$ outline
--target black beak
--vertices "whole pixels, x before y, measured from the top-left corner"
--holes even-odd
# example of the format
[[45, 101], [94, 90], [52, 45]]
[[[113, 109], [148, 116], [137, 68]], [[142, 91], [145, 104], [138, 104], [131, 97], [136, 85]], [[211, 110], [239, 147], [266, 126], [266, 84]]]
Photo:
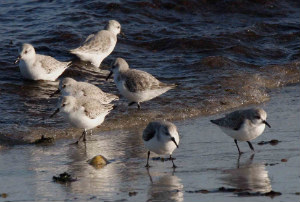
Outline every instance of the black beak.
[[265, 124], [270, 128], [271, 128], [270, 124], [266, 121], [264, 119], [263, 123]]
[[55, 112], [49, 117], [51, 118], [61, 110], [59, 108], [55, 110]]
[[106, 81], [110, 78], [113, 73], [113, 71], [110, 71], [109, 75], [106, 77]]
[[18, 56], [15, 62], [13, 63], [16, 64], [20, 61], [21, 57], [22, 56]]
[[52, 97], [55, 95], [60, 93], [60, 89], [57, 90], [52, 94], [49, 96]]
[[177, 143], [176, 142], [174, 137], [172, 137], [171, 140], [172, 141], [174, 142], [177, 148], [179, 147]]
[[126, 34], [125, 36], [124, 32], [121, 31], [120, 33], [121, 37], [127, 39]]

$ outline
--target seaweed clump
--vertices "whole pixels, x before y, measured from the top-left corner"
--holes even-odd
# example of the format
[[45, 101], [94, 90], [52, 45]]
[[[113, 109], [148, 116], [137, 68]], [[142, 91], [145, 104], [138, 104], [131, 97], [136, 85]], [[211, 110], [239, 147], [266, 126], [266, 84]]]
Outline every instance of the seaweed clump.
[[72, 178], [70, 174], [66, 172], [59, 174], [59, 176], [53, 176], [53, 181], [58, 183], [62, 183], [63, 184], [73, 182], [77, 180], [77, 179]]
[[54, 142], [54, 138], [52, 137], [46, 137], [43, 135], [42, 134], [41, 138], [34, 141], [34, 144], [39, 145], [46, 145], [53, 144]]

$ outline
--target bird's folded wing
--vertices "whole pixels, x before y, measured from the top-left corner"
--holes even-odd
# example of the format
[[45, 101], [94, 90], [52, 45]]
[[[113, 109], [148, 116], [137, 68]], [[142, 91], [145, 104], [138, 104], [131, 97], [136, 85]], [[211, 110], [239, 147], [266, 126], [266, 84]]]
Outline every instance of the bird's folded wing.
[[144, 129], [143, 133], [143, 137], [142, 135], [144, 141], [148, 141], [154, 137], [155, 133], [155, 129], [153, 125], [153, 123], [151, 123]]
[[92, 54], [96, 54], [100, 52], [104, 52], [108, 51], [111, 45], [111, 37], [109, 32], [101, 31], [95, 35], [90, 35], [83, 44], [83, 45], [78, 48], [71, 51], [72, 52], [83, 52]]
[[148, 73], [143, 71], [136, 70], [132, 70], [126, 74], [125, 77], [125, 85], [127, 89], [131, 92], [143, 91], [148, 90], [154, 90], [160, 88], [160, 86], [161, 82], [155, 78], [155, 77]]
[[83, 106], [85, 110], [85, 114], [90, 118], [93, 119], [97, 118], [100, 114], [105, 114], [109, 112], [109, 111], [113, 109], [113, 105], [111, 104], [105, 104], [105, 105], [100, 103], [99, 101], [95, 100], [89, 100], [89, 101], [83, 104], [82, 106]]
[[242, 113], [239, 112], [241, 111], [236, 111], [226, 115], [224, 118], [219, 118], [221, 119], [214, 120], [214, 123], [218, 125], [223, 127], [232, 129], [233, 130], [239, 130], [243, 123], [245, 119], [245, 118]]
[[44, 68], [48, 74], [49, 74], [58, 69], [63, 67], [66, 68], [69, 66], [67, 65], [71, 62], [61, 62], [50, 56], [41, 55], [37, 55], [37, 61], [41, 63], [42, 68]]

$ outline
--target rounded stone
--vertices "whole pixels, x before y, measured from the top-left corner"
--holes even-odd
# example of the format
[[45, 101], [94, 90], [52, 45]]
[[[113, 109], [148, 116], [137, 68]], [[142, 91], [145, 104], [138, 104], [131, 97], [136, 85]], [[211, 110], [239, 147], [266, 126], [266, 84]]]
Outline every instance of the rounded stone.
[[109, 163], [107, 159], [103, 156], [102, 155], [98, 155], [94, 157], [90, 160], [89, 159], [89, 164], [96, 168], [101, 168], [103, 167]]

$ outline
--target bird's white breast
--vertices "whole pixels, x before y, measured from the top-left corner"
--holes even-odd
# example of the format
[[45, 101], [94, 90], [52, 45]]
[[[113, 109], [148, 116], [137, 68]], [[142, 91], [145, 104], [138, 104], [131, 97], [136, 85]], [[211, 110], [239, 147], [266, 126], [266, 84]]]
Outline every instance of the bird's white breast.
[[79, 108], [81, 109], [67, 113], [67, 112], [64, 113], [64, 117], [70, 122], [70, 124], [77, 128], [87, 129], [88, 130], [94, 128], [99, 125], [104, 121], [105, 117], [108, 113], [103, 113], [98, 116], [94, 119], [92, 119], [87, 116], [86, 115], [83, 108]]
[[255, 126], [247, 124], [246, 123], [248, 122], [244, 122], [239, 130], [234, 130], [224, 127], [220, 127], [224, 133], [225, 133], [229, 136], [239, 141], [248, 141], [252, 140], [256, 138], [262, 134], [265, 128], [265, 124], [260, 124], [259, 126]]

